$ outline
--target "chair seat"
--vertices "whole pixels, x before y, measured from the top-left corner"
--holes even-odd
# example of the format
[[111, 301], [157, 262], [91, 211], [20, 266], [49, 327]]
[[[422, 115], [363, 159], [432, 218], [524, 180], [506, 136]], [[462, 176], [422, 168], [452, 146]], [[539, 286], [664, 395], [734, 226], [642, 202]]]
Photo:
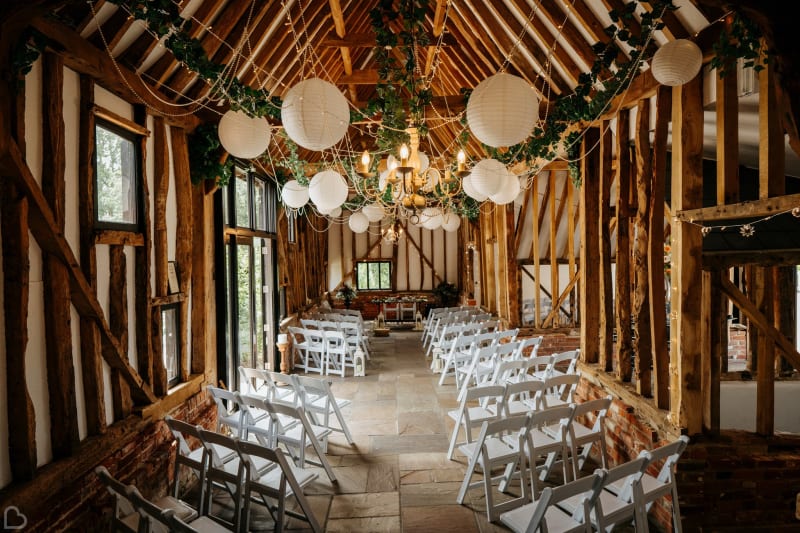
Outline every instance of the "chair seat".
[[[486, 439], [484, 444], [488, 453], [488, 457], [494, 462], [502, 461], [505, 459], [512, 461], [516, 459], [519, 452], [516, 440], [512, 436], [508, 441], [498, 438], [494, 438]], [[459, 451], [467, 457], [472, 457], [478, 444], [477, 442], [463, 444], [459, 446]]]
[[[216, 452], [223, 461], [226, 462], [234, 458], [236, 454], [228, 449], [224, 447], [218, 446], [212, 443], [212, 445]], [[203, 461], [203, 455], [204, 451], [202, 447], [199, 447], [189, 453], [188, 458], [199, 463]]]
[[[581, 531], [585, 530], [585, 525], [574, 520], [570, 515], [555, 507], [549, 507], [545, 513], [545, 519], [547, 524], [548, 532], [553, 533], [565, 533]], [[510, 528], [513, 532], [524, 532], [526, 531], [537, 506], [537, 500], [517, 508], [506, 512], [501, 515], [501, 522]]]
[[212, 519], [207, 516], [204, 516], [190, 522], [189, 525], [199, 533], [230, 533], [231, 530]]
[[540, 429], [535, 428], [530, 431], [533, 438], [534, 448], [538, 451], [543, 451], [555, 449], [559, 449], [560, 450], [563, 444], [560, 439], [556, 439], [551, 435]]
[[165, 496], [153, 501], [154, 504], [163, 509], [173, 510], [175, 516], [184, 521], [190, 521], [197, 517], [198, 514], [196, 510], [184, 502], [172, 496]]
[[[475, 425], [480, 425], [481, 422], [488, 419], [494, 419], [497, 415], [490, 410], [490, 409], [478, 406], [468, 408], [469, 420]], [[452, 419], [456, 421], [459, 419], [459, 410], [452, 410], [448, 412], [448, 416]]]

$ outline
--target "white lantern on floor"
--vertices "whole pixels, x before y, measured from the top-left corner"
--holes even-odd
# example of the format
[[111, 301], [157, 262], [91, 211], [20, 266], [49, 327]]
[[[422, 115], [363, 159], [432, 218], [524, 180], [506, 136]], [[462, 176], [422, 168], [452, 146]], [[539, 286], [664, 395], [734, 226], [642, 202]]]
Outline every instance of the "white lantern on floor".
[[235, 157], [246, 159], [256, 158], [267, 149], [271, 136], [270, 125], [265, 117], [251, 117], [242, 111], [229, 110], [222, 117], [218, 126], [218, 134], [220, 142], [227, 152]]
[[448, 210], [443, 216], [441, 226], [445, 231], [449, 232], [453, 232], [457, 230], [460, 226], [461, 220], [460, 216], [451, 210]]
[[462, 179], [462, 187], [465, 193], [472, 198], [480, 202], [482, 202], [488, 199], [488, 196], [480, 193], [476, 190], [472, 184], [472, 179], [471, 173]]
[[319, 78], [312, 78], [301, 82], [289, 90], [284, 98], [281, 110], [281, 119], [287, 135], [299, 145], [307, 149], [320, 151], [329, 148], [339, 142], [344, 136], [349, 125], [349, 108], [346, 98], [336, 86]]
[[364, 214], [360, 211], [351, 214], [348, 221], [348, 225], [354, 233], [362, 233], [366, 231], [369, 227], [370, 222]]
[[533, 88], [522, 78], [505, 73], [499, 73], [484, 80], [476, 86], [469, 98], [466, 111], [469, 128], [478, 140], [490, 146], [496, 147], [511, 146], [524, 141], [532, 132], [538, 118], [539, 100]]
[[652, 74], [659, 83], [669, 86], [680, 86], [692, 80], [699, 72], [702, 66], [703, 57], [701, 49], [693, 42], [686, 39], [677, 39], [667, 43], [659, 48], [654, 55], [652, 61]]
[[376, 203], [369, 204], [362, 207], [362, 211], [367, 218], [371, 222], [375, 222], [379, 221], [383, 218], [385, 214], [382, 205], [376, 202]]
[[519, 181], [516, 175], [509, 171], [507, 171], [507, 176], [499, 192], [489, 198], [492, 202], [498, 205], [505, 205], [514, 201], [520, 191], [520, 186]]
[[288, 207], [298, 209], [304, 206], [309, 201], [309, 191], [307, 186], [302, 185], [295, 180], [290, 180], [285, 183], [281, 192], [281, 197], [284, 204]]
[[506, 167], [500, 162], [494, 159], [485, 159], [478, 162], [473, 168], [470, 175], [472, 187], [481, 195], [489, 197], [498, 193], [502, 188], [508, 173]]
[[348, 185], [342, 176], [333, 170], [327, 170], [317, 173], [311, 180], [309, 186], [309, 191], [310, 199], [321, 212], [328, 212], [340, 206], [346, 201], [348, 194]]

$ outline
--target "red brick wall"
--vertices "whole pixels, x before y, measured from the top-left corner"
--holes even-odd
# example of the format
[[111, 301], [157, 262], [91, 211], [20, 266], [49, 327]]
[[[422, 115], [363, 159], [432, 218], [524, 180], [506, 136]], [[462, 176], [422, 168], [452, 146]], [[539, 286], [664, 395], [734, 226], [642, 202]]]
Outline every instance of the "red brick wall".
[[[561, 332], [556, 334], [543, 334], [543, 339], [537, 352], [538, 355], [550, 355], [557, 353], [573, 350], [580, 347], [580, 337], [577, 335], [568, 335]], [[519, 338], [536, 337], [540, 335], [520, 335]]]
[[747, 356], [747, 329], [737, 327], [729, 329], [728, 354], [729, 359], [745, 360]]
[[[126, 484], [134, 484], [144, 496], [149, 498], [166, 494], [172, 483], [174, 464], [175, 447], [172, 435], [163, 420], [157, 420], [118, 444], [114, 449], [109, 449], [104, 459], [99, 463], [107, 468], [112, 476], [116, 477]], [[33, 516], [28, 512], [28, 526], [25, 531], [108, 531], [110, 527], [110, 518], [113, 511], [113, 503], [110, 495], [94, 473], [96, 464], [87, 471], [82, 473], [60, 493], [47, 495], [47, 500], [42, 502], [39, 515]], [[203, 390], [169, 414], [175, 418], [214, 429], [216, 422], [216, 409], [207, 392]]]

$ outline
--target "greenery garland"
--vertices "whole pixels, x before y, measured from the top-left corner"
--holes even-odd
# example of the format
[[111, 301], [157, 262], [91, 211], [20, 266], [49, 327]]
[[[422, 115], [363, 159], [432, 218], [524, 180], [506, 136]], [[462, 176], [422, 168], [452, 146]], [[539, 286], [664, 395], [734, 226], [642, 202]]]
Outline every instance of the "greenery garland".
[[[641, 32], [635, 36], [628, 28], [628, 22], [635, 21], [639, 0], [632, 0], [620, 11], [609, 11], [613, 24], [604, 29], [610, 40], [592, 46], [597, 58], [589, 73], [581, 73], [575, 91], [554, 101], [544, 122], [539, 124], [525, 142], [503, 151], [485, 145], [486, 153], [508, 165], [520, 162], [533, 166], [536, 162], [555, 158], [559, 147], [565, 148], [574, 164], [574, 145], [578, 143], [580, 134], [566, 132], [576, 124], [588, 123], [604, 112], [611, 100], [630, 79], [642, 60], [648, 59], [656, 49], [654, 43], [648, 44], [652, 32], [664, 26], [660, 18], [663, 11], [678, 9], [670, 0], [653, 0], [648, 2], [651, 8], [640, 15]], [[396, 11], [391, 0], [380, 0], [370, 14], [377, 45], [375, 52], [379, 75], [376, 95], [363, 110], [353, 113], [363, 117], [380, 114], [383, 127], [379, 128], [377, 142], [379, 150], [391, 150], [408, 139], [404, 129], [410, 121], [419, 127], [421, 136], [426, 133], [422, 112], [432, 99], [430, 90], [419, 76], [415, 46], [426, 46], [428, 37], [424, 29], [428, 0], [408, 0]], [[262, 89], [254, 89], [225, 74], [225, 66], [215, 63], [208, 57], [199, 40], [188, 35], [193, 21], [180, 17], [179, 4], [171, 0], [109, 0], [129, 11], [134, 18], [142, 21], [160, 38], [165, 37], [164, 44], [179, 61], [211, 85], [215, 98], [227, 100], [231, 109], [244, 111], [253, 116], [266, 116], [279, 121], [281, 101]], [[722, 32], [711, 63], [723, 75], [728, 58], [746, 58], [745, 65], [760, 70], [764, 64], [758, 60], [767, 56], [758, 26], [736, 12], [730, 32]], [[207, 126], [194, 133], [193, 179], [196, 183], [204, 179], [218, 179], [221, 184], [230, 178], [229, 167], [218, 161], [219, 145], [215, 126]], [[20, 76], [27, 73], [46, 43], [44, 36], [34, 30], [28, 30], [23, 35], [13, 53], [13, 67]], [[297, 146], [285, 137], [289, 155], [281, 161], [299, 182], [308, 182], [305, 173], [307, 163], [297, 156]], [[616, 42], [623, 42], [632, 47], [630, 60], [622, 63], [615, 62], [621, 50]], [[399, 45], [406, 59], [401, 65], [390, 51]], [[462, 192], [461, 211], [476, 212]], [[462, 147], [469, 140], [469, 133], [466, 127], [458, 140]], [[397, 34], [390, 32], [389, 26], [401, 22], [401, 31]], [[601, 76], [613, 66], [617, 66], [614, 74], [601, 80]], [[575, 172], [577, 163], [571, 166], [573, 180], [579, 182]], [[461, 89], [466, 100], [470, 91]], [[281, 181], [290, 178], [281, 173]]]
[[207, 179], [214, 180], [218, 185], [223, 186], [228, 184], [233, 170], [233, 161], [229, 158], [222, 160], [223, 154], [220, 143], [216, 124], [201, 124], [190, 134], [188, 144], [189, 148], [190, 170], [192, 183], [198, 184]]

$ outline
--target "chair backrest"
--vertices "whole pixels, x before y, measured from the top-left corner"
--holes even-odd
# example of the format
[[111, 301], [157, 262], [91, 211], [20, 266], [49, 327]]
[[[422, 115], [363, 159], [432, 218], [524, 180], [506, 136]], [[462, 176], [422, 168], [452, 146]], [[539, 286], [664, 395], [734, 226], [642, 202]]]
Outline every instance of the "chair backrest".
[[173, 531], [171, 518], [174, 514], [174, 510], [168, 509], [164, 509], [142, 496], [140, 492], [135, 487], [131, 487], [130, 494], [130, 498], [140, 516], [139, 533], [170, 533]]
[[[555, 397], [560, 398], [563, 402], [570, 403], [572, 402], [572, 396], [579, 382], [580, 378], [579, 374], [566, 374], [562, 375], [558, 375], [546, 378], [545, 381], [546, 394]], [[543, 399], [547, 402], [547, 396]]]
[[[531, 520], [525, 531], [532, 533], [538, 530], [546, 531], [548, 510], [556, 510], [556, 514], [562, 519], [567, 517], [572, 523], [568, 525], [563, 523], [565, 530], [576, 531], [583, 525], [583, 531], [591, 533], [593, 529], [589, 518], [597, 500], [602, 486], [605, 474], [601, 469], [592, 474], [556, 487], [546, 487], [542, 492]], [[558, 507], [559, 503], [580, 495], [580, 504], [576, 506], [572, 514], [565, 513]]]
[[592, 428], [596, 430], [603, 424], [608, 410], [610, 407], [612, 402], [612, 398], [610, 395], [606, 397], [587, 401], [575, 404], [575, 410], [574, 417], [576, 421], [590, 414], [593, 414]]
[[663, 483], [674, 483], [674, 467], [681, 455], [685, 450], [689, 442], [689, 436], [682, 435], [676, 440], [653, 450], [649, 451], [650, 459], [648, 462], [648, 468], [663, 462], [656, 478]]
[[581, 350], [576, 349], [553, 354], [553, 362], [552, 360], [551, 370], [559, 370], [562, 372], [571, 374], [576, 372], [577, 368], [577, 361]]
[[514, 341], [519, 331], [518, 327], [511, 329], [501, 330], [494, 332], [495, 336], [495, 343], [498, 344]]
[[254, 437], [261, 444], [267, 446], [275, 446], [275, 431], [274, 422], [270, 416], [266, 422], [259, 422], [259, 417], [256, 412], [269, 412], [267, 406], [269, 400], [265, 397], [242, 394], [237, 397], [239, 404], [243, 414], [242, 422], [243, 428], [243, 438]]
[[199, 436], [198, 427], [177, 419], [174, 419], [171, 415], [166, 415], [164, 419], [174, 437], [178, 444], [178, 451], [179, 455], [187, 457], [192, 451], [186, 438], [188, 436], [199, 440]]
[[218, 408], [219, 414], [231, 414], [235, 412], [237, 407], [235, 395], [234, 391], [231, 391], [217, 387], [212, 385], [208, 385], [207, 388]]
[[95, 468], [95, 473], [112, 496], [115, 502], [114, 519], [120, 519], [133, 513], [136, 512], [135, 503], [132, 501], [131, 492], [132, 487], [121, 482], [110, 474], [104, 466], [100, 465]]
[[523, 360], [517, 360], [511, 359], [509, 360], [502, 360], [495, 368], [494, 373], [490, 381], [494, 384], [505, 385], [512, 383], [517, 382], [520, 374], [524, 374], [527, 367], [527, 362]]
[[536, 410], [541, 408], [541, 396], [544, 389], [544, 383], [537, 380], [524, 380], [516, 382], [509, 382], [505, 384], [505, 393], [503, 399], [503, 406], [506, 410], [506, 415], [509, 415], [510, 403], [519, 400], [529, 400], [531, 404], [531, 411]]
[[569, 427], [574, 417], [574, 404], [552, 407], [544, 407], [533, 412], [531, 416], [531, 427], [541, 428], [559, 426], [564, 437], [566, 437]]
[[[637, 485], [641, 482], [641, 478], [647, 467], [650, 461], [650, 453], [645, 451], [636, 458], [632, 460], [614, 467], [607, 470], [604, 480], [603, 487], [605, 487], [613, 484], [617, 484], [615, 490], [619, 499], [633, 504], [634, 491], [637, 489]], [[621, 480], [624, 480], [621, 485], [616, 483]], [[602, 514], [602, 506], [600, 510]]]
[[460, 410], [467, 426], [471, 425], [469, 414], [469, 406], [476, 401], [484, 407], [493, 403], [496, 407], [495, 412], [498, 418], [503, 414], [504, 410], [502, 402], [505, 394], [505, 388], [503, 385], [490, 384], [486, 385], [480, 385], [466, 388], [464, 393], [461, 399]]
[[543, 340], [543, 336], [536, 337], [529, 337], [521, 339], [519, 350], [518, 358], [527, 358], [536, 357], [540, 346]]
[[270, 384], [262, 369], [239, 366], [238, 369], [240, 379], [239, 382], [238, 392], [245, 394], [268, 395], [270, 392]]

